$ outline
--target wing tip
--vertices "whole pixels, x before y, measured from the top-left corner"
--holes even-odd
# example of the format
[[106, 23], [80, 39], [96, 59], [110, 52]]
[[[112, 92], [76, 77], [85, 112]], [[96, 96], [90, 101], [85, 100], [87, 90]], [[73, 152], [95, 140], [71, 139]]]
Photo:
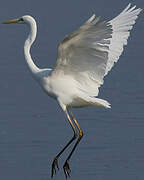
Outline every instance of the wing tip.
[[94, 13], [86, 22], [86, 23], [90, 23], [91, 22], [95, 19], [96, 15]]
[[132, 6], [132, 4], [130, 2], [122, 12], [128, 12], [126, 11], [131, 12], [135, 10], [138, 10], [140, 14], [140, 12], [144, 9], [141, 8], [138, 8], [136, 9], [137, 6], [135, 5]]

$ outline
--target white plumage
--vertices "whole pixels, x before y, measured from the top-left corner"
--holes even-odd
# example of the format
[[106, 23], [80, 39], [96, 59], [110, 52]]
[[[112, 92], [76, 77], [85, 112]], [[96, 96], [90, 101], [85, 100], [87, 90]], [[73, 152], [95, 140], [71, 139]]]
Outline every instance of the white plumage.
[[137, 18], [142, 9], [139, 8], [135, 10], [136, 6], [134, 6], [130, 8], [131, 4], [129, 4], [119, 15], [110, 21], [109, 22], [112, 26], [113, 31], [112, 36], [112, 38], [110, 38], [110, 42], [108, 54], [108, 60], [105, 75], [107, 75], [108, 71], [110, 71], [114, 64], [114, 62], [117, 62], [119, 58], [119, 57], [123, 51], [123, 46], [126, 45], [127, 45], [127, 40], [130, 34], [129, 30], [131, 30], [136, 21], [135, 21]]
[[[52, 73], [52, 75], [56, 73], [59, 77], [61, 73], [67, 76], [71, 76], [76, 82], [71, 86], [75, 86], [78, 91], [76, 95], [72, 90], [72, 96], [76, 98], [71, 102], [67, 102], [70, 106], [74, 107], [78, 106], [78, 101], [75, 103], [79, 98], [83, 100], [83, 106], [88, 105], [96, 105], [103, 106], [109, 109], [110, 104], [106, 101], [94, 98], [98, 95], [98, 90], [99, 86], [103, 84], [103, 79], [106, 74], [110, 71], [114, 64], [114, 62], [117, 62], [123, 50], [123, 46], [127, 44], [127, 40], [130, 34], [129, 30], [131, 30], [139, 13], [141, 12], [141, 8], [135, 9], [136, 6], [130, 8], [131, 4], [129, 4], [117, 17], [108, 22], [100, 20], [100, 18], [94, 15], [83, 25], [76, 31], [69, 36], [65, 38], [59, 46], [58, 51], [58, 56], [57, 63], [56, 67]], [[79, 106], [82, 106], [81, 103]]]
[[37, 31], [36, 21], [30, 16], [24, 16], [18, 19], [6, 21], [5, 24], [16, 23], [21, 23], [28, 24], [30, 28], [30, 32], [24, 46], [24, 53], [26, 61], [31, 72], [33, 76], [38, 82], [44, 91], [50, 96], [57, 100], [61, 107], [64, 111], [74, 132], [74, 136], [55, 158], [52, 165], [52, 169], [51, 176], [55, 173], [58, 166], [58, 158], [63, 152], [72, 142], [78, 136], [75, 126], [77, 127], [79, 133], [79, 137], [71, 152], [65, 162], [63, 167], [66, 177], [69, 176], [70, 172], [69, 161], [77, 145], [81, 139], [83, 135], [83, 133], [78, 124], [76, 120], [72, 114], [70, 110], [72, 108], [88, 106], [102, 106], [106, 108], [110, 108], [110, 104], [105, 100], [97, 98], [99, 91], [98, 89], [103, 83], [104, 76], [108, 74], [112, 67], [113, 67], [114, 63], [118, 61], [119, 57], [123, 51], [123, 47], [127, 44], [127, 40], [130, 34], [129, 30], [130, 31], [135, 23], [135, 21], [142, 9], [136, 9], [136, 6], [132, 7], [130, 3], [118, 16], [113, 19], [109, 21], [104, 21], [94, 15], [88, 20], [76, 31], [70, 35], [65, 38], [60, 44], [58, 48], [58, 55], [57, 59], [56, 66], [53, 70], [47, 68], [45, 69], [41, 69], [36, 66], [33, 61], [30, 54], [30, 49], [36, 37]]

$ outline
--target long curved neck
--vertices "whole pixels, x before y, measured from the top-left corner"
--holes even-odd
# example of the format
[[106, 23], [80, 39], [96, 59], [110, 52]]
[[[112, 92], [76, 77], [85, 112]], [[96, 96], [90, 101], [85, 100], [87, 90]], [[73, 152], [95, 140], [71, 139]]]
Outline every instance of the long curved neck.
[[25, 42], [24, 47], [24, 52], [25, 58], [29, 68], [33, 75], [34, 75], [38, 72], [41, 70], [34, 64], [34, 63], [31, 57], [30, 50], [31, 46], [33, 43], [36, 37], [37, 31], [37, 26], [35, 21], [32, 21], [27, 24], [30, 26], [30, 31], [28, 37]]

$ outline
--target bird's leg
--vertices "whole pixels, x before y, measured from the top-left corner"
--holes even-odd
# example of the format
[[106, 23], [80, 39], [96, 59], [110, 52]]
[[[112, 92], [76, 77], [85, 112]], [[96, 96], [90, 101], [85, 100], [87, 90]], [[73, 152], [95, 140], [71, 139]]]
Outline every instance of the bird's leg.
[[77, 121], [74, 117], [71, 111], [69, 109], [69, 113], [71, 113], [71, 115], [74, 121], [76, 126], [78, 129], [79, 133], [79, 137], [72, 150], [66, 160], [63, 167], [66, 178], [69, 177], [70, 177], [70, 173], [71, 171], [69, 166], [69, 162], [72, 155], [80, 141], [83, 136], [83, 132], [80, 127]]
[[72, 138], [66, 145], [56, 156], [54, 159], [52, 164], [51, 177], [54, 177], [52, 176], [56, 173], [56, 169], [59, 169], [58, 164], [58, 159], [59, 157], [65, 150], [73, 141], [74, 140], [75, 140], [78, 135], [75, 127], [73, 123], [67, 110], [67, 108], [65, 112], [67, 117], [67, 118], [73, 130], [74, 134]]

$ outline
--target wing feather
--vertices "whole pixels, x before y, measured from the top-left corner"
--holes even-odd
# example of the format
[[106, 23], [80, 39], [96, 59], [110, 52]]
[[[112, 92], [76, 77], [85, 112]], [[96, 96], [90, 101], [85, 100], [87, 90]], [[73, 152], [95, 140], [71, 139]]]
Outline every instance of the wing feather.
[[132, 7], [130, 3], [119, 15], [110, 21], [107, 22], [102, 20], [94, 15], [83, 24], [79, 29], [68, 36], [61, 42], [58, 48], [58, 55], [55, 69], [54, 69], [53, 73], [63, 72], [64, 74], [73, 76], [73, 77], [78, 83], [81, 90], [86, 92], [91, 96], [98, 96], [98, 87], [103, 84], [103, 79], [106, 74], [110, 71], [114, 64], [114, 62], [117, 62], [123, 50], [123, 46], [127, 44], [127, 40], [130, 34], [129, 30], [131, 30], [139, 13], [142, 12], [140, 8], [136, 9], [135, 10], [136, 6]]
[[119, 58], [123, 51], [123, 46], [126, 45], [127, 45], [127, 41], [130, 34], [130, 32], [129, 32], [132, 28], [136, 21], [135, 21], [137, 18], [142, 9], [139, 8], [135, 10], [136, 6], [132, 6], [134, 7], [130, 8], [131, 4], [127, 4], [129, 5], [116, 17], [110, 21], [109, 22], [112, 26], [113, 31], [112, 36], [112, 37], [110, 40], [109, 50], [108, 57], [107, 68], [106, 66], [105, 76], [110, 71], [114, 64], [114, 62], [117, 62]]

